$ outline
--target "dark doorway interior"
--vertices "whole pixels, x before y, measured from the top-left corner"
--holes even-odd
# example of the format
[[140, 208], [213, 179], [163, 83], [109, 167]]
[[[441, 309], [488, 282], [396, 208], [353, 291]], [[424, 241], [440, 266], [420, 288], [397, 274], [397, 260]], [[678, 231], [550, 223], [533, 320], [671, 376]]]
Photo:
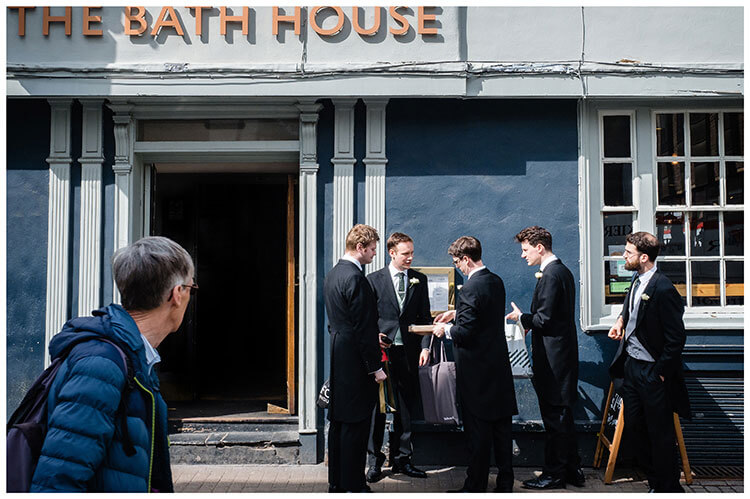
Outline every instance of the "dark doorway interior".
[[267, 402], [282, 403], [286, 400], [286, 232], [287, 179], [285, 175], [229, 174], [158, 174], [154, 178], [152, 200], [152, 234], [169, 237], [184, 246], [190, 253], [196, 264], [195, 277], [200, 289], [191, 302], [180, 330], [167, 338], [159, 348], [162, 359], [160, 373], [164, 393], [169, 405], [199, 407], [202, 412], [214, 401], [223, 401], [225, 405], [250, 411], [264, 409]]

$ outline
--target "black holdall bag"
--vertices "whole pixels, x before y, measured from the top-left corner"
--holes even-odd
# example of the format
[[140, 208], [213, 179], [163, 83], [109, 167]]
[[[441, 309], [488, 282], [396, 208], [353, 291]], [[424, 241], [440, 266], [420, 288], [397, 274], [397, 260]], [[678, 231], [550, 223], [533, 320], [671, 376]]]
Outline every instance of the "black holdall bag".
[[424, 418], [427, 423], [457, 426], [461, 424], [457, 405], [456, 390], [456, 371], [455, 362], [448, 362], [446, 356], [444, 342], [440, 341], [440, 359], [435, 359], [433, 346], [434, 336], [430, 345], [430, 364], [418, 368], [419, 381], [424, 412]]
[[130, 359], [116, 343], [103, 337], [83, 335], [80, 339], [73, 342], [65, 349], [35, 381], [10, 419], [7, 424], [6, 445], [6, 492], [29, 492], [32, 478], [38, 462], [47, 432], [47, 399], [58, 370], [74, 346], [89, 340], [96, 340], [111, 344], [117, 349], [123, 361], [122, 370], [127, 378], [117, 413], [121, 418], [119, 429], [123, 437], [126, 455], [131, 456], [136, 453], [128, 434], [124, 404], [129, 392], [134, 387], [133, 370]]

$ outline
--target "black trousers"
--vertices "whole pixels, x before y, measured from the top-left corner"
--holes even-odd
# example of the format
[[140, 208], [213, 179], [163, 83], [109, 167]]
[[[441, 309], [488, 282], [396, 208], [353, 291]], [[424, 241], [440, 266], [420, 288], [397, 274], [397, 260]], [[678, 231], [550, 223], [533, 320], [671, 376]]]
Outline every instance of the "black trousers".
[[371, 419], [367, 418], [359, 422], [349, 423], [337, 421], [330, 421], [328, 440], [328, 476], [329, 486], [343, 492], [360, 492], [366, 487], [364, 469], [366, 457], [367, 443]]
[[[418, 397], [412, 373], [408, 370], [408, 361], [404, 346], [392, 346], [388, 351], [390, 363], [389, 367], [392, 386], [397, 400], [397, 411], [393, 414], [394, 422], [394, 432], [390, 448], [390, 464], [392, 465], [396, 462], [403, 464], [410, 462], [413, 451], [411, 440], [412, 431], [411, 424], [411, 419], [415, 403]], [[367, 456], [368, 466], [380, 468], [383, 464], [386, 456], [382, 451], [382, 447], [384, 439], [386, 414], [380, 412], [377, 405], [373, 413], [368, 443]]]
[[578, 452], [573, 411], [573, 407], [565, 405], [558, 405], [550, 404], [540, 396], [538, 396], [540, 410], [545, 430], [545, 461], [543, 473], [558, 478], [565, 478], [566, 474], [572, 476], [580, 466], [581, 459]]
[[512, 438], [511, 434], [512, 422], [512, 415], [492, 421], [484, 420], [473, 415], [464, 409], [462, 415], [464, 429], [468, 442], [470, 457], [467, 472], [467, 476], [463, 488], [472, 492], [486, 492], [488, 483], [491, 446], [494, 447], [495, 458], [498, 469], [496, 484], [497, 488], [502, 489], [512, 487], [514, 478], [512, 467]]
[[624, 380], [621, 392], [624, 405], [625, 428], [624, 433], [626, 437], [635, 441], [638, 462], [646, 473], [650, 487], [659, 492], [683, 492], [679, 481], [680, 473], [674, 428], [673, 409], [664, 383], [654, 371], [655, 364], [627, 357], [624, 366]]

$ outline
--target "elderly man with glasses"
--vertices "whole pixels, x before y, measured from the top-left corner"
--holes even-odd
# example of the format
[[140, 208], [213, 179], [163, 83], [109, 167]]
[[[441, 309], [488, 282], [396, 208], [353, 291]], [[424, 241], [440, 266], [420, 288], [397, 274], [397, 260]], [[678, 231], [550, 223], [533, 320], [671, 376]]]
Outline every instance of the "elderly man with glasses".
[[161, 359], [155, 348], [170, 334], [179, 328], [192, 294], [199, 288], [193, 280], [194, 266], [191, 257], [180, 245], [164, 237], [146, 237], [116, 252], [112, 260], [113, 275], [121, 295], [122, 305], [113, 304], [93, 312], [93, 317], [80, 317], [68, 321], [50, 343], [50, 358], [65, 357], [51, 387], [47, 407], [48, 430], [31, 484], [30, 491], [93, 492], [173, 492], [167, 436], [167, 407], [159, 391], [159, 381], [153, 367]]

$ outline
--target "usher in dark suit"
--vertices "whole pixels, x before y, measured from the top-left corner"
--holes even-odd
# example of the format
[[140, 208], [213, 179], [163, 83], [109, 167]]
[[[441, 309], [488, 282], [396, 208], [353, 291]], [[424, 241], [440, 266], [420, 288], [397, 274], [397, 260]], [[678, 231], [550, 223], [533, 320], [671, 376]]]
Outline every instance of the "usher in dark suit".
[[[646, 471], [650, 487], [658, 492], [681, 491], [679, 466], [675, 444], [673, 412], [677, 412], [681, 417], [690, 418], [690, 407], [682, 364], [682, 352], [686, 339], [683, 318], [684, 307], [680, 296], [670, 280], [657, 270], [646, 286], [637, 309], [636, 325], [631, 337], [635, 336], [655, 362], [640, 360], [631, 357], [626, 350], [626, 337], [622, 339], [610, 369], [610, 373], [623, 397], [626, 438], [634, 438], [637, 443], [637, 458]], [[622, 311], [624, 337], [630, 313], [629, 306], [633, 285], [626, 297]], [[665, 377], [663, 383], [659, 376]]]
[[324, 296], [331, 337], [330, 354], [330, 401], [327, 415], [330, 422], [328, 446], [329, 487], [336, 491], [361, 491], [366, 488], [364, 470], [371, 415], [376, 403], [378, 386], [372, 374], [382, 367], [378, 336], [376, 299], [365, 276], [354, 263], [341, 259], [326, 276], [324, 284]]
[[475, 272], [464, 284], [459, 294], [455, 325], [451, 327], [449, 335], [453, 340], [457, 374], [457, 394], [461, 409], [465, 433], [469, 444], [470, 460], [463, 489], [475, 492], [486, 492], [490, 458], [490, 446], [493, 445], [498, 469], [497, 490], [511, 490], [513, 482], [511, 424], [513, 415], [518, 414], [512, 374], [504, 331], [505, 291], [502, 279], [485, 268]]
[[533, 384], [537, 394], [542, 418], [546, 432], [544, 473], [555, 478], [565, 479], [567, 475], [573, 479], [580, 464], [576, 441], [573, 410], [577, 399], [578, 355], [577, 330], [575, 324], [575, 284], [573, 276], [567, 267], [558, 258], [546, 265], [535, 287], [530, 312], [521, 316], [521, 323], [525, 330], [532, 329]]
[[[422, 347], [429, 348], [430, 336], [420, 336], [408, 332], [409, 324], [432, 324], [426, 275], [411, 269], [406, 270], [405, 295], [403, 309], [400, 309], [397, 293], [388, 265], [382, 269], [372, 273], [367, 276], [377, 298], [378, 314], [378, 330], [393, 341], [399, 331], [403, 342], [402, 346], [392, 345], [387, 351], [389, 357], [391, 382], [397, 397], [397, 410], [394, 417], [395, 442], [398, 441], [398, 447], [391, 446], [390, 465], [402, 466], [410, 462], [412, 454], [411, 433], [411, 418], [419, 400], [417, 371], [419, 354]], [[381, 468], [386, 456], [381, 451], [384, 436], [385, 422], [385, 415], [375, 407], [368, 445], [368, 463], [370, 467]], [[410, 280], [415, 278], [420, 281], [416, 284], [410, 284]]]

